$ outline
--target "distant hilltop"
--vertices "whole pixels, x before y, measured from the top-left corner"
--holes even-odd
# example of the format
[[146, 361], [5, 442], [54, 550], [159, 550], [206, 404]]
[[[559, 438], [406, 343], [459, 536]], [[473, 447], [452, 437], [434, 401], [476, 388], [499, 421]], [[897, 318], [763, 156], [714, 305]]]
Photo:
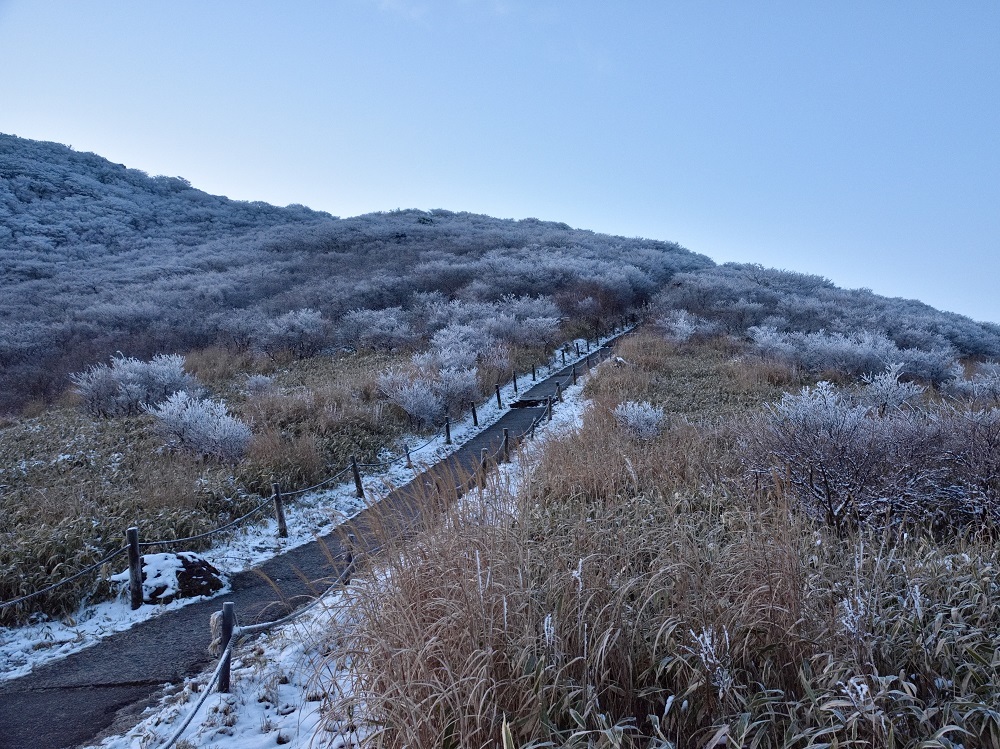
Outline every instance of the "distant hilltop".
[[862, 330], [882, 337], [900, 349], [984, 357], [1000, 356], [1000, 329], [912, 301], [883, 298], [865, 290], [842, 290], [823, 278], [747, 265], [721, 265], [671, 242], [611, 236], [536, 219], [513, 220], [444, 210], [403, 210], [342, 219], [301, 206], [279, 207], [209, 195], [178, 177], [155, 176], [59, 145], [0, 134], [0, 412], [14, 410], [31, 400], [51, 400], [65, 389], [68, 375], [117, 352], [140, 357], [213, 345], [250, 346], [304, 311], [324, 322], [328, 346], [351, 345], [344, 319], [398, 327], [398, 345], [433, 333], [424, 320], [428, 306], [453, 304], [450, 314], [468, 317], [475, 304], [495, 306], [500, 299], [542, 299], [560, 314], [598, 321], [644, 309], [655, 315], [681, 310], [716, 331], [737, 336], [850, 335]]

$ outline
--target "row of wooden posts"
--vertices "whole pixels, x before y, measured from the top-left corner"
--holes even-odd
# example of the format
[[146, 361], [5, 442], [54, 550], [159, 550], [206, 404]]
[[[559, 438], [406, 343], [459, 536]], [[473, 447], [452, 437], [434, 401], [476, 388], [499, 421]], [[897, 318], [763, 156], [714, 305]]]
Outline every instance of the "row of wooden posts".
[[[217, 686], [217, 692], [228, 693], [231, 687], [231, 651], [228, 647], [235, 631], [235, 603], [224, 601], [221, 614], [221, 635], [220, 642], [223, 653]], [[491, 461], [496, 457], [501, 462], [507, 462], [510, 457], [510, 436], [508, 428], [504, 428], [501, 447], [496, 456], [491, 456], [487, 448], [482, 448], [479, 469], [479, 480], [484, 481]], [[273, 493], [275, 512], [278, 519], [279, 533], [283, 537], [287, 535], [282, 501], [278, 484], [273, 484]], [[551, 422], [553, 403], [562, 401], [562, 381], [555, 381], [555, 395], [545, 397], [545, 419]], [[133, 547], [136, 555], [136, 565], [138, 565], [138, 532], [136, 528], [129, 529], [130, 583], [137, 578], [132, 572]], [[357, 495], [360, 499], [365, 497], [360, 470], [356, 457], [351, 456], [351, 466]], [[452, 444], [450, 418], [445, 418], [445, 444]], [[478, 418], [474, 402], [472, 405], [473, 424], [478, 427]], [[577, 371], [574, 363], [571, 372], [573, 385], [577, 384]], [[498, 405], [502, 409], [499, 383], [495, 389]], [[406, 464], [408, 468], [413, 468], [408, 448], [406, 454]], [[532, 381], [536, 379], [535, 367], [532, 367]], [[514, 379], [514, 392], [517, 393], [516, 373]], [[532, 437], [537, 420], [532, 423], [531, 431]], [[591, 360], [588, 356], [586, 363], [589, 370]], [[133, 608], [137, 607], [133, 596]], [[579, 344], [576, 351], [579, 355]], [[563, 356], [565, 362], [565, 350]]]
[[[143, 604], [141, 558], [139, 532], [138, 527], [129, 527], [126, 532], [129, 566], [129, 585], [130, 605], [133, 610], [137, 609]], [[282, 494], [278, 483], [272, 483], [272, 500], [279, 538], [288, 538], [288, 533]], [[364, 500], [365, 494], [360, 469], [355, 455], [350, 457], [350, 466], [355, 486], [356, 496]], [[553, 402], [562, 402], [562, 381], [555, 381], [555, 396], [546, 397], [546, 419], [551, 422]], [[501, 454], [503, 463], [508, 460], [510, 446], [508, 429], [504, 428]], [[487, 448], [481, 450], [480, 471], [485, 475], [490, 457]], [[452, 445], [450, 417], [446, 417], [444, 427], [445, 444]], [[474, 428], [479, 426], [478, 414], [474, 400], [470, 403]], [[498, 382], [495, 387], [495, 395], [498, 408], [503, 408], [500, 386]], [[406, 468], [414, 469], [408, 446], [405, 453]], [[577, 368], [575, 362], [571, 369], [572, 384], [576, 385], [578, 380]], [[514, 395], [518, 394], [517, 376], [514, 372], [513, 379]], [[536, 366], [532, 365], [531, 377], [533, 382], [537, 379]], [[581, 355], [579, 341], [575, 341], [576, 355]], [[561, 349], [564, 366], [566, 362], [566, 346]], [[586, 344], [586, 352], [590, 353], [589, 339]], [[589, 370], [590, 356], [585, 360]]]

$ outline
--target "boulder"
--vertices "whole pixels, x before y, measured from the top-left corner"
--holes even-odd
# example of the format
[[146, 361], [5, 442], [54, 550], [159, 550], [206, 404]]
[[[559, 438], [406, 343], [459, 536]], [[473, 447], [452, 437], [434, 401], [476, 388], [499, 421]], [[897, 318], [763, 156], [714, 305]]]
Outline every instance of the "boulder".
[[143, 593], [144, 603], [168, 603], [178, 598], [186, 598], [211, 595], [222, 589], [226, 585], [224, 575], [209, 562], [198, 554], [184, 551], [142, 555]]

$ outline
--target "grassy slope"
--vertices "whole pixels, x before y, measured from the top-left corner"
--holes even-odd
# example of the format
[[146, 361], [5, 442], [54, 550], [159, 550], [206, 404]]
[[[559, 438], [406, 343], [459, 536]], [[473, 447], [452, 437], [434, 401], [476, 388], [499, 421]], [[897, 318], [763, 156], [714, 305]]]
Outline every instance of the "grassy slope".
[[[489, 505], [516, 508], [512, 515], [463, 506], [388, 561], [388, 572], [362, 582], [354, 597], [355, 626], [344, 644], [358, 691], [331, 706], [331, 714], [362, 716], [387, 729], [375, 742], [384, 747], [477, 746], [551, 741], [560, 746], [959, 746], [1000, 746], [1000, 680], [995, 654], [1000, 643], [1000, 590], [993, 576], [999, 560], [989, 538], [959, 537], [936, 541], [919, 533], [901, 536], [870, 530], [838, 535], [804, 516], [780, 488], [764, 490], [747, 482], [740, 458], [741, 436], [757, 407], [797, 380], [793, 373], [733, 359], [734, 352], [715, 346], [673, 347], [650, 336], [638, 336], [619, 347], [626, 367], [605, 366], [588, 388], [595, 401], [581, 430], [549, 445], [530, 484], [512, 498], [499, 486]], [[652, 399], [674, 414], [661, 436], [649, 441], [633, 439], [616, 425], [610, 407], [628, 397]]]

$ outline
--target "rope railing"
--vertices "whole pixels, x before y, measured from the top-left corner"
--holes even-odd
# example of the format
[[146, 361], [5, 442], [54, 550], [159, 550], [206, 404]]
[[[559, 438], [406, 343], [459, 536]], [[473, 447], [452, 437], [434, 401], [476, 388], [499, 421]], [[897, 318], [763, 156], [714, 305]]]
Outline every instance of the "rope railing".
[[[225, 641], [221, 656], [199, 700], [181, 724], [159, 749], [173, 749], [201, 709], [217, 683], [220, 691], [228, 691], [232, 655], [238, 640], [295, 622], [321, 603], [334, 590], [349, 583], [356, 568], [356, 563], [352, 553], [348, 552], [345, 567], [336, 580], [308, 604], [276, 620], [253, 625], [241, 626], [236, 623], [234, 606], [232, 602], [224, 603], [222, 613], [222, 637]], [[511, 444], [510, 436], [505, 428], [503, 441], [492, 453], [484, 447], [480, 468], [471, 475], [456, 489], [463, 493], [474, 486], [484, 486], [485, 473], [491, 463], [496, 466], [502, 460], [509, 459]], [[552, 398], [546, 398], [546, 409], [533, 418], [528, 426], [513, 439], [515, 443], [534, 433], [536, 428], [546, 419], [551, 419]], [[206, 537], [242, 522], [260, 510], [275, 497], [274, 495], [253, 510], [216, 530], [183, 539], [173, 539], [173, 543]], [[355, 468], [355, 478], [358, 465], [352, 458], [352, 465], [314, 486], [286, 494], [291, 495], [302, 494], [327, 484]], [[368, 468], [396, 464], [402, 457], [391, 461], [363, 465]], [[104, 563], [129, 549], [126, 547], [115, 552], [96, 566]], [[441, 434], [437, 433], [416, 451], [433, 443]], [[377, 545], [367, 553], [376, 554], [382, 547]], [[147, 542], [141, 545], [146, 547], [165, 542]], [[603, 348], [599, 342], [598, 351]], [[15, 601], [4, 605], [14, 605]], [[409, 449], [405, 458], [409, 458]]]
[[[75, 573], [69, 577], [33, 592], [5, 602], [0, 602], [0, 611], [7, 609], [37, 598], [74, 581], [96, 570], [132, 548], [134, 557], [136, 550], [160, 546], [169, 546], [202, 540], [227, 531], [247, 521], [273, 502], [277, 504], [281, 501], [273, 494], [246, 513], [216, 528], [186, 537], [138, 542], [137, 537], [135, 542], [118, 549], [97, 562]], [[447, 424], [444, 430], [440, 429], [420, 446], [407, 449], [405, 454], [391, 460], [360, 464], [352, 460], [352, 464], [312, 486], [280, 493], [281, 497], [299, 496], [327, 486], [353, 470], [360, 491], [360, 477], [357, 473], [357, 468], [387, 468], [405, 460], [409, 466], [410, 453], [424, 449], [447, 433]], [[607, 343], [634, 329], [634, 325], [607, 337], [603, 343], [598, 338], [595, 351], [582, 354], [579, 349], [579, 338], [573, 341], [578, 356], [571, 364], [586, 359], [602, 350]], [[522, 438], [537, 427], [546, 414], [541, 414], [533, 420], [531, 424], [517, 439]], [[571, 344], [567, 342], [561, 349], [563, 356], [563, 366], [556, 368], [556, 372], [567, 367], [566, 354]], [[137, 608], [141, 601], [136, 601], [137, 586], [131, 581], [133, 608]], [[501, 446], [489, 459], [496, 462], [505, 447]], [[550, 376], [554, 367], [550, 364], [546, 366], [546, 374]], [[130, 571], [135, 571], [136, 561], [130, 559]], [[467, 491], [464, 484], [457, 490]], [[516, 372], [512, 377], [516, 388]], [[497, 383], [497, 395], [499, 403], [499, 383]], [[283, 526], [283, 515], [279, 521], [279, 526]], [[477, 475], [473, 474], [472, 479], [478, 482]]]
[[273, 494], [248, 512], [241, 516], [230, 521], [225, 524], [214, 529], [190, 536], [171, 539], [165, 539], [150, 541], [145, 541], [138, 544], [138, 548], [147, 548], [155, 546], [167, 546], [182, 543], [187, 543], [207, 538], [230, 529], [241, 524], [258, 513], [273, 501]]
[[203, 691], [202, 695], [183, 723], [179, 726], [164, 745], [159, 749], [170, 749], [174, 747], [212, 692], [213, 687], [219, 679], [224, 668], [228, 663], [235, 644], [235, 638], [230, 638], [208, 683]]
[[[201, 709], [211, 693], [214, 686], [221, 681], [226, 684], [224, 691], [228, 691], [229, 673], [233, 652], [240, 639], [265, 632], [277, 627], [292, 623], [300, 618], [317, 606], [331, 593], [349, 583], [355, 569], [354, 557], [349, 553], [347, 557], [345, 569], [338, 575], [338, 579], [306, 605], [287, 615], [278, 619], [254, 625], [240, 626], [235, 623], [235, 610], [232, 603], [223, 604], [222, 617], [226, 618], [227, 610], [233, 621], [232, 628], [215, 668], [199, 699], [182, 723], [159, 749], [171, 749], [175, 746]], [[376, 547], [371, 553], [377, 552], [380, 547]]]
[[15, 606], [50, 592], [62, 586], [72, 582], [96, 570], [127, 551], [129, 547], [121, 547], [100, 560], [77, 572], [69, 577], [41, 589], [12, 600], [4, 602], [0, 602], [0, 610]]
[[341, 470], [337, 473], [323, 480], [312, 486], [290, 491], [284, 491], [281, 493], [285, 496], [296, 496], [313, 491], [328, 485], [351, 470], [351, 466], [349, 465]]

